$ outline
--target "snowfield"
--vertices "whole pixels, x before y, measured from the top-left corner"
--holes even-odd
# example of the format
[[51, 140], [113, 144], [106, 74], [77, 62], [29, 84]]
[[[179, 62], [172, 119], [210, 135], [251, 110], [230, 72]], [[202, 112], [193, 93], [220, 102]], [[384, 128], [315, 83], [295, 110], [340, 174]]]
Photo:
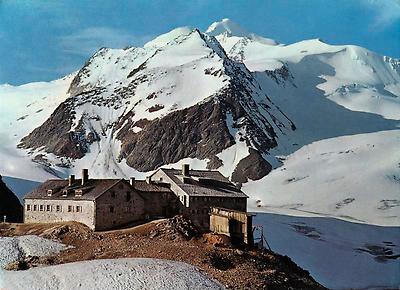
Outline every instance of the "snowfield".
[[330, 289], [398, 289], [400, 285], [400, 264], [399, 260], [400, 250], [400, 227], [385, 227], [348, 222], [332, 218], [322, 217], [298, 217], [268, 213], [257, 213], [254, 219], [253, 225], [263, 225], [266, 238], [273, 251], [288, 256], [297, 264], [304, 269], [309, 271], [312, 277], [321, 284]]
[[72, 263], [54, 266], [35, 268], [30, 269], [26, 271], [6, 271], [0, 272], [0, 287], [5, 289], [54, 290], [81, 289], [161, 289], [181, 290], [226, 289], [221, 285], [208, 277], [197, 268], [185, 263], [172, 261], [153, 259], [138, 258], [132, 259], [96, 260]]
[[319, 141], [303, 147], [294, 153], [286, 157], [281, 166], [262, 179], [244, 184], [244, 191], [250, 195], [251, 199], [249, 206], [253, 211], [271, 211], [310, 216], [317, 214], [323, 216], [329, 216], [369, 224], [398, 226], [400, 214], [400, 130], [394, 130], [374, 133], [340, 137]]
[[24, 179], [42, 181], [55, 176], [47, 172], [38, 163], [33, 163], [26, 151], [15, 149], [22, 138], [45, 121], [62, 101], [64, 101], [68, 96], [67, 90], [76, 73], [73, 73], [61, 79], [46, 83], [42, 82], [32, 83], [19, 86], [13, 86], [6, 84], [0, 86], [0, 161], [0, 171], [2, 175]]
[[58, 253], [59, 252], [68, 248], [68, 247], [60, 243], [56, 242], [43, 238], [33, 235], [26, 235], [28, 236], [8, 237], [0, 237], [0, 269], [8, 264], [19, 260], [24, 257], [29, 256], [46, 256]]

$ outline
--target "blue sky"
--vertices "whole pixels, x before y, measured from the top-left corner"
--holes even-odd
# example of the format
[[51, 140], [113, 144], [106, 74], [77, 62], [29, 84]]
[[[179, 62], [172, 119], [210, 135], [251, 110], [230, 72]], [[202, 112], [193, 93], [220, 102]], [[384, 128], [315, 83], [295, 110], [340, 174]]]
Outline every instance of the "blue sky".
[[275, 39], [282, 43], [292, 43], [303, 39], [320, 38], [331, 44], [356, 44], [385, 55], [400, 58], [400, 0], [257, 0], [229, 1], [215, 0], [121, 1], [81, 0], [77, 1], [61, 0], [54, 1], [26, 0], [0, 0], [0, 83], [20, 84], [35, 81], [47, 81], [58, 78], [80, 68], [88, 58], [100, 47], [123, 47], [129, 45], [141, 45], [152, 38], [179, 26], [191, 26], [204, 30], [213, 22], [228, 17], [246, 29], [263, 36]]

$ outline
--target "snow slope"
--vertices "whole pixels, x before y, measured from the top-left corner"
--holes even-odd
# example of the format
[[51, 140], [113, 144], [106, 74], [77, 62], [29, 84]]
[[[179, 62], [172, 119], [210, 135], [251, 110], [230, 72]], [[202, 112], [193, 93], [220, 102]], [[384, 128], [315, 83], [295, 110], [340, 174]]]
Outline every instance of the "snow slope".
[[[230, 30], [238, 30], [237, 24], [225, 19], [218, 23], [214, 23], [208, 28], [207, 32], [216, 37], [231, 58], [243, 63], [261, 79], [266, 78], [270, 81], [278, 82], [280, 95], [300, 94], [305, 102], [308, 94], [313, 93], [311, 89], [320, 89], [328, 99], [353, 111], [369, 112], [380, 115], [388, 119], [398, 120], [400, 115], [400, 61], [389, 57], [379, 55], [364, 48], [352, 45], [329, 45], [318, 39], [307, 40], [287, 45], [272, 45], [254, 37], [252, 33], [244, 32], [234, 34]], [[273, 100], [278, 100], [274, 91], [270, 91], [269, 86], [273, 84], [269, 82], [263, 87]], [[288, 75], [278, 73], [281, 68], [288, 68]], [[273, 78], [265, 72], [274, 74], [278, 78]], [[313, 84], [317, 78], [320, 84]], [[285, 109], [284, 105], [280, 106]]]
[[0, 287], [5, 289], [54, 290], [79, 289], [167, 289], [175, 290], [193, 289], [225, 289], [223, 286], [208, 277], [195, 267], [181, 262], [163, 260], [138, 258], [132, 259], [95, 260], [38, 268], [33, 268], [26, 271], [19, 271], [15, 272], [7, 271], [0, 272]]
[[[146, 44], [144, 48], [114, 49], [102, 48], [90, 59], [88, 63], [78, 74], [80, 78], [76, 86], [86, 90], [98, 88], [102, 89], [101, 95], [96, 96], [97, 102], [113, 100], [113, 105], [108, 104], [102, 108], [96, 108], [89, 103], [77, 107], [76, 118], [78, 122], [84, 113], [98, 114], [102, 119], [104, 124], [108, 124], [116, 121], [123, 113], [134, 109], [135, 115], [133, 121], [145, 118], [151, 120], [173, 111], [191, 106], [210, 96], [223, 87], [227, 77], [218, 78], [203, 73], [206, 68], [223, 69], [222, 57], [210, 46], [210, 42], [205, 40], [198, 31], [185, 28], [178, 28], [157, 38]], [[149, 108], [158, 104], [164, 105], [162, 109], [154, 112], [149, 111]], [[129, 83], [132, 90], [125, 97], [123, 90], [129, 88]], [[195, 96], [193, 92], [193, 85], [196, 85]], [[134, 86], [130, 83], [138, 79]], [[152, 98], [145, 98], [154, 93]], [[111, 105], [116, 110], [110, 110]], [[136, 69], [136, 73], [130, 74]]]
[[6, 84], [0, 86], [0, 161], [0, 171], [2, 175], [21, 178], [31, 180], [44, 180], [49, 178], [54, 175], [43, 170], [41, 166], [32, 162], [26, 151], [16, 150], [16, 146], [20, 141], [22, 137], [44, 122], [61, 102], [68, 98], [68, 88], [75, 75], [74, 73], [61, 79], [46, 83], [47, 82], [32, 83], [19, 86], [13, 86]]
[[266, 213], [257, 213], [254, 219], [254, 225], [263, 225], [266, 238], [272, 250], [289, 257], [302, 268], [308, 270], [314, 279], [330, 289], [398, 289], [400, 285], [399, 265], [400, 245], [400, 227], [384, 227], [348, 222], [336, 219], [323, 217], [296, 217], [285, 215]]
[[283, 166], [272, 171], [269, 175], [258, 181], [251, 181], [244, 185], [244, 190], [249, 193], [252, 198], [251, 205], [252, 210], [263, 211], [269, 208], [283, 213], [286, 209], [290, 209], [291, 214], [304, 215], [308, 213], [324, 215], [366, 223], [381, 225], [400, 225], [400, 157], [399, 153], [400, 143], [400, 130], [393, 130], [328, 139], [307, 145], [287, 157], [283, 162]]

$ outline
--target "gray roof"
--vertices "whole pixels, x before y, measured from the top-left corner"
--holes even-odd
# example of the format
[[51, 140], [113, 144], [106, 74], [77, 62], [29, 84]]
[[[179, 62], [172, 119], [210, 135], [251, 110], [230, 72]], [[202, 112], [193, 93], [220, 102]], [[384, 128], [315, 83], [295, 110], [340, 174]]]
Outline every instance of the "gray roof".
[[[125, 179], [89, 179], [87, 183], [83, 187], [81, 184], [81, 179], [76, 179], [74, 183], [70, 188], [68, 185], [68, 180], [56, 179], [46, 181], [29, 193], [25, 195], [25, 199], [52, 199], [85, 200], [94, 200], [100, 196], [106, 191], [117, 185], [120, 181], [127, 182]], [[134, 189], [140, 193], [151, 192], [171, 192], [168, 185], [162, 184], [150, 184], [143, 180], [136, 180], [135, 182]], [[66, 197], [62, 195], [64, 189], [71, 189], [73, 192]], [[75, 196], [74, 189], [79, 189], [83, 190], [83, 196]], [[49, 189], [53, 190], [52, 196], [48, 196], [47, 191]]]
[[169, 184], [159, 183], [148, 183], [144, 180], [135, 180], [134, 187], [135, 190], [142, 192], [171, 192]]
[[246, 198], [249, 197], [239, 189], [231, 182], [218, 171], [214, 170], [189, 170], [189, 176], [183, 176], [181, 170], [175, 169], [167, 169], [163, 168], [159, 170], [162, 170], [167, 176], [173, 180], [173, 182], [177, 185], [190, 196], [197, 196], [220, 197], [242, 197]]
[[[46, 181], [25, 196], [25, 199], [52, 199], [87, 200], [94, 200], [98, 197], [102, 195], [105, 191], [111, 188], [121, 181], [125, 181], [122, 179], [89, 179], [87, 183], [83, 187], [81, 184], [81, 179], [76, 179], [74, 184], [70, 188], [68, 185], [68, 180], [53, 179]], [[62, 196], [64, 189], [69, 189], [73, 190], [78, 189], [83, 189], [83, 196], [75, 196], [74, 191], [66, 197]], [[47, 190], [51, 190], [50, 189], [54, 191], [51, 197], [47, 195]]]
[[[228, 197], [241, 197], [248, 198], [245, 194], [218, 171], [204, 170], [189, 170], [189, 177], [183, 177], [180, 170], [174, 169], [160, 169], [168, 175], [174, 183], [190, 196]], [[81, 184], [81, 179], [76, 179], [72, 187], [68, 186], [68, 180], [56, 179], [52, 179], [45, 182], [25, 196], [25, 199], [50, 199], [89, 200], [95, 200], [106, 191], [121, 182], [128, 182], [123, 179], [89, 179], [87, 183], [83, 186]], [[170, 185], [163, 183], [148, 183], [143, 180], [135, 180], [134, 189], [140, 193], [153, 192], [171, 192]], [[61, 195], [66, 188], [73, 191], [66, 197]], [[82, 196], [75, 196], [74, 189], [79, 189], [83, 191]], [[47, 190], [53, 190], [52, 195], [48, 197]]]

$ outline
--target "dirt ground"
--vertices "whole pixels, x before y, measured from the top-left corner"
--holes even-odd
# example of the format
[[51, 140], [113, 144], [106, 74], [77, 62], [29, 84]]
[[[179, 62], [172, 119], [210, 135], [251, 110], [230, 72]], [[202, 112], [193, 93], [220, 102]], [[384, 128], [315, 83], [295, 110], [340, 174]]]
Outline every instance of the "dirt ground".
[[0, 236], [15, 236], [32, 234], [58, 241], [74, 247], [51, 257], [34, 258], [30, 257], [13, 265], [9, 265], [9, 269], [19, 270], [43, 264], [60, 264], [86, 260], [112, 258], [130, 258], [139, 257], [165, 259], [185, 262], [198, 267], [230, 289], [325, 289], [312, 278], [307, 271], [301, 269], [287, 257], [265, 250], [237, 248], [231, 246], [227, 237], [211, 234], [198, 234], [190, 225], [184, 224], [179, 220], [168, 219], [155, 221], [135, 227], [105, 232], [94, 232], [85, 226], [76, 222], [45, 224], [0, 224]]

